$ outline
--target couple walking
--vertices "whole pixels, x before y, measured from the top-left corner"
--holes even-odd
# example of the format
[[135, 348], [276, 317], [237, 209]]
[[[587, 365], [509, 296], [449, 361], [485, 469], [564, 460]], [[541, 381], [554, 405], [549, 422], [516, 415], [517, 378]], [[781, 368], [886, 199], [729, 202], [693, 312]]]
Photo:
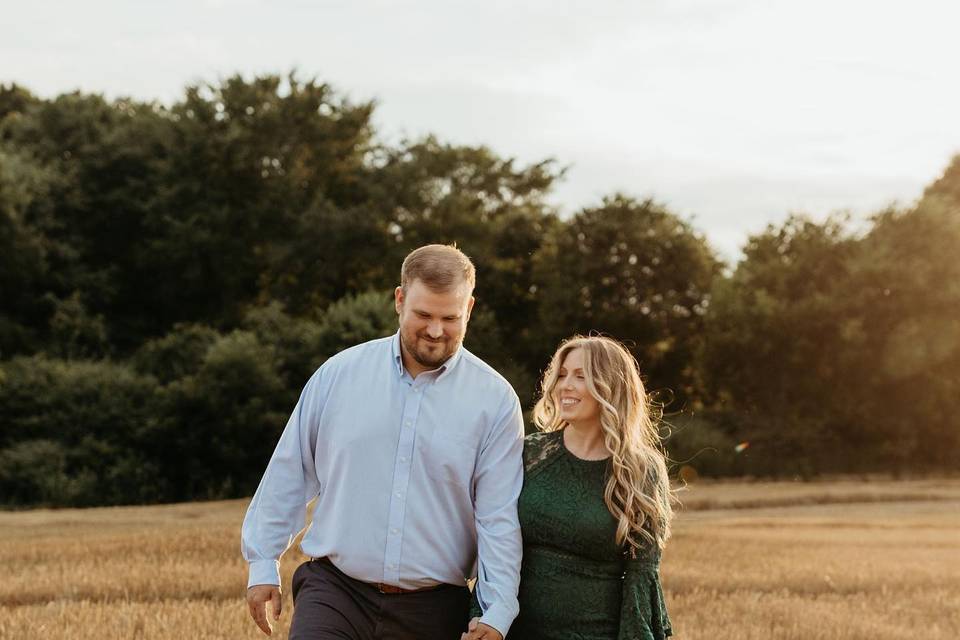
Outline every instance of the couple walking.
[[[473, 306], [474, 268], [468, 257], [454, 247], [428, 244], [406, 257], [395, 297], [400, 329], [396, 335], [348, 348], [327, 360], [307, 382], [250, 504], [242, 528], [242, 551], [249, 564], [247, 603], [257, 625], [267, 634], [280, 614], [279, 558], [306, 522], [306, 503], [317, 500], [300, 548], [312, 559], [296, 568], [292, 581], [294, 612], [289, 637], [293, 640], [351, 639], [442, 640], [619, 640], [662, 639], [671, 634], [658, 576], [660, 551], [669, 535], [671, 511], [665, 463], [635, 359], [617, 342], [608, 338], [576, 337], [563, 341], [546, 370], [533, 416], [539, 432], [525, 438], [519, 399], [504, 378], [461, 345]], [[476, 576], [472, 595], [465, 584]]]

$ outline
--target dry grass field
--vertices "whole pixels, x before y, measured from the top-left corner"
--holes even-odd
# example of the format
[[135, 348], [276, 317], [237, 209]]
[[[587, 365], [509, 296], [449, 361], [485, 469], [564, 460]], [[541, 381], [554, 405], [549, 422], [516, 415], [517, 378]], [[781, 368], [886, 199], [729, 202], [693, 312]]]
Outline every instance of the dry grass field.
[[[756, 640], [765, 639], [880, 640], [919, 637], [929, 640], [960, 639], [960, 479], [899, 482], [877, 480], [818, 483], [699, 483], [681, 494], [684, 504], [663, 562], [663, 579], [677, 638], [694, 640]], [[41, 510], [0, 514], [0, 639], [235, 639], [263, 637], [247, 616], [243, 599], [245, 566], [240, 558], [238, 536], [245, 500], [164, 506], [74, 510]], [[300, 556], [292, 551], [282, 564], [285, 586]], [[274, 637], [285, 638], [291, 610], [289, 600]]]

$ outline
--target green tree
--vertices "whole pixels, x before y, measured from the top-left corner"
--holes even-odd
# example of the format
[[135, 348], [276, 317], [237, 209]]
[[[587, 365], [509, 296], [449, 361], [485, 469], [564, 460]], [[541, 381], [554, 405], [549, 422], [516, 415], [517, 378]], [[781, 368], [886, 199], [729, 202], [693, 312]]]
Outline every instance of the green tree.
[[[79, 292], [90, 313], [107, 319], [112, 340], [122, 354], [180, 322], [199, 322], [220, 327], [235, 327], [251, 302], [291, 298], [304, 310], [316, 301], [310, 288], [338, 282], [323, 306], [342, 296], [352, 266], [363, 279], [364, 264], [375, 265], [384, 248], [371, 227], [355, 232], [363, 215], [369, 176], [370, 104], [352, 105], [318, 82], [266, 75], [249, 81], [236, 76], [217, 84], [189, 87], [183, 99], [168, 108], [157, 104], [74, 93], [43, 102], [0, 95], [0, 106], [9, 112], [0, 122], [0, 138], [48, 176], [41, 198], [0, 195], [0, 203], [18, 207], [17, 224], [30, 232], [12, 234], [18, 246], [43, 241], [47, 291], [58, 300]], [[326, 276], [321, 283], [302, 278], [297, 266], [303, 261]], [[310, 253], [310, 241], [320, 238], [341, 253]], [[5, 269], [22, 278], [23, 265]], [[352, 254], [365, 255], [366, 262], [344, 259]], [[18, 166], [0, 156], [0, 168]], [[8, 213], [0, 224], [11, 227]], [[371, 245], [371, 254], [356, 248]]]
[[0, 122], [9, 117], [17, 117], [30, 107], [40, 101], [31, 92], [15, 83], [9, 84], [0, 84]]
[[[160, 216], [143, 253], [144, 271], [157, 274], [150, 287], [161, 315], [176, 310], [181, 314], [166, 321], [202, 320], [216, 325], [236, 326], [250, 302], [277, 300], [298, 311], [308, 310], [315, 300], [308, 292], [317, 284], [304, 277], [303, 260], [312, 267], [317, 259], [334, 281], [350, 264], [338, 264], [332, 255], [308, 255], [310, 239], [322, 238], [339, 246], [355, 246], [361, 238], [343, 236], [352, 207], [362, 202], [366, 154], [369, 143], [371, 104], [354, 105], [336, 96], [328, 85], [291, 77], [263, 76], [248, 81], [237, 75], [220, 83], [189, 87], [183, 100], [172, 107], [169, 115], [176, 123], [168, 189], [160, 194]], [[175, 308], [167, 303], [169, 298], [181, 301]], [[329, 217], [317, 219], [317, 212], [329, 213]]]
[[[180, 277], [156, 284], [162, 293], [159, 299], [186, 298], [189, 319], [206, 318], [215, 323], [236, 324], [248, 302], [276, 300], [298, 313], [318, 301], [309, 292], [318, 284], [309, 277], [319, 265], [336, 282], [352, 262], [337, 262], [338, 254], [315, 251], [311, 240], [323, 239], [322, 247], [340, 247], [342, 256], [366, 242], [376, 244], [376, 238], [342, 237], [338, 232], [349, 230], [347, 222], [362, 219], [356, 207], [363, 202], [366, 172], [365, 159], [370, 144], [372, 103], [354, 105], [335, 95], [330, 87], [315, 80], [302, 81], [292, 74], [288, 77], [264, 76], [248, 81], [237, 75], [220, 83], [188, 88], [185, 98], [170, 110], [178, 125], [170, 190], [163, 195], [168, 219], [153, 235], [146, 259], [162, 273], [172, 254], [183, 266]], [[336, 295], [319, 302], [329, 303], [344, 293], [338, 290]]]
[[702, 336], [710, 286], [721, 266], [705, 240], [686, 222], [650, 200], [640, 202], [620, 195], [605, 199], [599, 207], [585, 209], [549, 233], [535, 259], [534, 276], [539, 314], [536, 326], [542, 368], [560, 340], [575, 333], [601, 332], [623, 341], [639, 361], [643, 375], [652, 389], [668, 389], [682, 403], [697, 397], [694, 353]]
[[[950, 202], [951, 200], [954, 206], [960, 204], [960, 155], [956, 155], [939, 178], [926, 188], [924, 194], [923, 203], [928, 204], [937, 199], [944, 199]], [[948, 204], [945, 206], [952, 206]]]
[[45, 237], [29, 224], [27, 217], [28, 210], [47, 196], [50, 175], [30, 159], [0, 143], [0, 357], [38, 350], [43, 328], [52, 309], [47, 297], [50, 275], [47, 259], [48, 243]]
[[770, 225], [765, 232], [749, 238], [741, 261], [730, 278], [717, 281], [709, 307], [702, 364], [713, 408], [735, 414], [726, 420], [737, 439], [751, 442], [750, 455], [760, 473], [806, 471], [802, 457], [820, 456], [821, 462], [833, 452], [847, 453], [837, 446], [850, 427], [836, 411], [846, 379], [839, 355], [846, 349], [848, 324], [841, 291], [856, 244], [839, 217], [820, 224], [795, 215], [779, 226]]
[[456, 146], [442, 143], [433, 137], [426, 137], [385, 153], [377, 189], [371, 191], [373, 201], [387, 212], [392, 245], [389, 263], [397, 266], [389, 271], [383, 286], [397, 285], [400, 262], [410, 250], [427, 243], [456, 243], [475, 263], [477, 270], [477, 287], [475, 294], [479, 305], [496, 313], [502, 332], [519, 338], [536, 319], [536, 306], [532, 296], [532, 257], [539, 248], [546, 233], [557, 224], [555, 213], [545, 199], [554, 182], [564, 174], [551, 159], [521, 167], [512, 159], [499, 157], [485, 147]]
[[873, 443], [880, 461], [896, 469], [955, 468], [960, 462], [960, 431], [957, 417], [960, 413], [960, 261], [956, 260], [960, 242], [960, 202], [929, 191], [919, 206], [907, 211], [889, 210], [878, 215], [851, 265], [851, 275], [842, 292], [848, 316], [845, 326], [849, 347], [844, 359], [847, 379], [856, 382], [846, 389], [845, 415], [855, 428], [853, 446]]
[[122, 344], [136, 339], [137, 326], [152, 317], [142, 315], [141, 301], [150, 294], [137, 264], [142, 255], [148, 214], [169, 172], [165, 169], [172, 123], [157, 106], [124, 100], [108, 102], [101, 97], [74, 93], [31, 105], [19, 117], [3, 119], [0, 130], [8, 144], [29, 155], [51, 177], [42, 198], [34, 198], [23, 214], [24, 222], [47, 240], [46, 259], [50, 276], [49, 291], [61, 300], [79, 291], [92, 314], [101, 314], [112, 321], [111, 334]]

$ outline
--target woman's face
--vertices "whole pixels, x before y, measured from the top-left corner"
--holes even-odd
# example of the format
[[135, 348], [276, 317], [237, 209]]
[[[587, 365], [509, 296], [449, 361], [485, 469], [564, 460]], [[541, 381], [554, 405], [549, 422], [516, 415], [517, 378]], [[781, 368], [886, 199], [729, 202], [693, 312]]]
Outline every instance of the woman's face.
[[561, 365], [554, 391], [555, 401], [559, 407], [560, 417], [569, 424], [578, 427], [600, 426], [600, 405], [587, 388], [584, 371], [584, 351], [580, 348], [575, 348], [566, 355]]

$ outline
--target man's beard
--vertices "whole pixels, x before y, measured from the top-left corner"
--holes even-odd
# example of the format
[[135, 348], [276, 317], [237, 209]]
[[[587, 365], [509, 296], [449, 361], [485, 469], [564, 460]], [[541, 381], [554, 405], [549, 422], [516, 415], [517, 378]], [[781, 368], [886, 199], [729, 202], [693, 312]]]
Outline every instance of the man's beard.
[[[421, 366], [429, 368], [437, 368], [444, 364], [453, 355], [461, 342], [451, 339], [445, 339], [438, 341], [433, 341], [429, 339], [415, 334], [412, 341], [405, 339], [405, 337], [401, 332], [401, 341], [408, 354]], [[438, 351], [432, 352], [418, 348], [420, 340], [436, 345], [441, 348]]]

